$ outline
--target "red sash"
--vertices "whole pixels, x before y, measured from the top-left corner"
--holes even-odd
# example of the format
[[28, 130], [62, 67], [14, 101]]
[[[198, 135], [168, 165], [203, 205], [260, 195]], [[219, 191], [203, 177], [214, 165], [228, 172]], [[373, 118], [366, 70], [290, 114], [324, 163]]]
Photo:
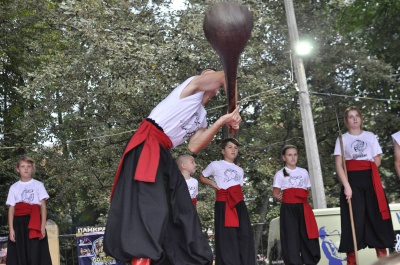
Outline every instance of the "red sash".
[[40, 205], [36, 204], [30, 204], [22, 202], [15, 204], [15, 210], [14, 214], [15, 216], [19, 216], [30, 215], [30, 220], [28, 225], [29, 233], [29, 237], [30, 239], [37, 238], [42, 238], [43, 236], [41, 232], [41, 222]]
[[237, 213], [236, 208], [235, 209], [236, 204], [244, 199], [241, 187], [240, 185], [236, 185], [224, 190], [226, 189], [221, 189], [216, 191], [216, 201], [225, 201], [226, 203], [225, 216], [225, 227], [239, 227], [239, 221]]
[[193, 204], [194, 204], [195, 208], [197, 205], [197, 199], [195, 198], [193, 198], [191, 199]]
[[377, 199], [378, 200], [379, 210], [381, 214], [382, 218], [382, 220], [385, 220], [390, 219], [390, 213], [387, 202], [386, 198], [381, 181], [379, 172], [375, 162], [364, 160], [346, 160], [346, 166], [348, 171], [355, 171], [366, 170], [371, 169], [372, 173], [372, 180]]
[[123, 163], [125, 155], [131, 150], [139, 145], [144, 141], [144, 144], [137, 166], [134, 177], [133, 178], [138, 181], [149, 182], [155, 182], [156, 174], [158, 168], [160, 156], [160, 144], [164, 147], [170, 149], [172, 148], [172, 143], [168, 136], [154, 125], [154, 124], [146, 120], [143, 120], [140, 125], [138, 129], [131, 138], [126, 147], [123, 154], [118, 167], [115, 177], [111, 194], [111, 199], [112, 199], [117, 182], [119, 178]]
[[309, 239], [314, 239], [319, 237], [318, 228], [314, 214], [307, 200], [309, 193], [307, 190], [299, 188], [291, 188], [283, 190], [283, 194], [282, 201], [284, 203], [303, 203], [303, 208], [306, 227], [307, 233]]

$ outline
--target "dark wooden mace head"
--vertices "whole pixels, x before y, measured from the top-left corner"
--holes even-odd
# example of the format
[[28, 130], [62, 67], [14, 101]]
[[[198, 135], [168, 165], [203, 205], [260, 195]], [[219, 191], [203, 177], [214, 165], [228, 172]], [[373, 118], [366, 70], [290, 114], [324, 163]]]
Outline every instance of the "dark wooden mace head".
[[232, 2], [219, 2], [210, 7], [210, 9], [206, 12], [203, 25], [203, 29], [207, 39], [220, 58], [223, 69], [225, 73], [228, 105], [228, 113], [232, 112], [235, 108], [237, 103], [237, 95], [236, 80], [238, 63], [240, 55], [244, 49], [250, 37], [253, 26], [253, 17], [251, 12], [245, 6]]

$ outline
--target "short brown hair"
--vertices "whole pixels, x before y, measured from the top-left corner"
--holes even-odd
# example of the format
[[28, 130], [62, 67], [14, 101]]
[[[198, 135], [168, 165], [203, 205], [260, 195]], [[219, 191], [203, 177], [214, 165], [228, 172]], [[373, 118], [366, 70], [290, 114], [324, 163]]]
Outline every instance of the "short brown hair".
[[16, 173], [19, 166], [20, 162], [22, 162], [22, 161], [30, 163], [32, 166], [33, 172], [31, 173], [35, 173], [36, 169], [35, 164], [35, 162], [31, 157], [24, 155], [20, 157], [16, 164], [15, 171], [16, 169]]
[[240, 145], [237, 139], [236, 139], [232, 137], [227, 137], [229, 138], [225, 138], [222, 142], [221, 145], [221, 149], [224, 149], [228, 143], [229, 142], [230, 142], [236, 145], [237, 147], [240, 146]]

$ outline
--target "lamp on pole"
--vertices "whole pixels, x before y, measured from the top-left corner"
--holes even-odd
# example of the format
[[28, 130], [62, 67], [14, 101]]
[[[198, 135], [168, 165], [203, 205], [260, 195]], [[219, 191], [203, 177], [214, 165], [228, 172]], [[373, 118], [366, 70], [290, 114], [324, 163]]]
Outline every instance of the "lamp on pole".
[[[318, 209], [327, 207], [326, 202], [321, 167], [320, 163], [315, 131], [309, 95], [304, 67], [302, 58], [295, 52], [293, 52], [293, 60], [294, 70], [299, 91], [299, 97], [303, 131], [304, 137], [309, 171], [310, 175], [312, 196], [313, 200], [313, 206]], [[289, 35], [291, 43], [292, 49], [294, 51], [296, 45], [299, 41], [297, 26], [292, 0], [284, 0], [286, 15], [289, 31]]]

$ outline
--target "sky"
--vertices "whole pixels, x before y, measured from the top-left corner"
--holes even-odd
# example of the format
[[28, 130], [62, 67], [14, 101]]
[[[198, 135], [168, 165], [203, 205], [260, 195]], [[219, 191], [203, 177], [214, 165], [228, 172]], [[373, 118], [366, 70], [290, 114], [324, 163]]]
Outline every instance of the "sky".
[[172, 8], [176, 10], [183, 9], [184, 9], [184, 4], [185, 0], [173, 0]]

